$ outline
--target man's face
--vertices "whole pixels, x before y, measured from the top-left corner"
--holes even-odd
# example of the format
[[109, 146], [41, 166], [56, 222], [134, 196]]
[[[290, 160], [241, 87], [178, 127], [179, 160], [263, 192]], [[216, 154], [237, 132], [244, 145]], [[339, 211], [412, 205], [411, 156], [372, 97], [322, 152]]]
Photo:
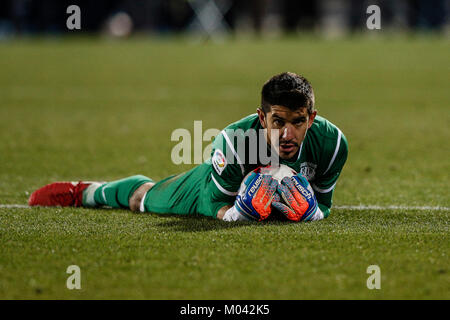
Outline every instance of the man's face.
[[281, 159], [289, 160], [296, 156], [302, 142], [303, 141], [307, 131], [311, 126], [315, 117], [317, 112], [315, 111], [309, 115], [306, 107], [293, 111], [286, 107], [277, 105], [272, 105], [270, 111], [266, 114], [260, 109], [258, 109], [258, 113], [261, 124], [267, 131], [267, 137], [268, 141], [273, 141], [271, 135], [271, 130], [278, 129], [279, 146], [278, 153]]

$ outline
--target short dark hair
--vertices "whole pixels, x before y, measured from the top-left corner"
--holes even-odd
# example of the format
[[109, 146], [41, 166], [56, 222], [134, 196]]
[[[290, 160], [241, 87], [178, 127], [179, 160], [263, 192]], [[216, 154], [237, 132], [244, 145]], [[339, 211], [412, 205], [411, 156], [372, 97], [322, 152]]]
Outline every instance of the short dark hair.
[[315, 110], [315, 99], [313, 89], [311, 85], [306, 78], [291, 72], [284, 72], [271, 77], [263, 86], [261, 96], [261, 106], [265, 114], [271, 110], [271, 106], [278, 105], [286, 107], [292, 110], [296, 110], [306, 107], [309, 114], [313, 113]]

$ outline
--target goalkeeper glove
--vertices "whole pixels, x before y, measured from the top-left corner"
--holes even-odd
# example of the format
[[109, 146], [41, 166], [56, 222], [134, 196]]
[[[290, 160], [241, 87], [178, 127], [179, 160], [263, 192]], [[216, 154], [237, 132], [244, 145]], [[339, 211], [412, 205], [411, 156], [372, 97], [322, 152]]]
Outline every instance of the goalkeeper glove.
[[277, 190], [278, 182], [269, 175], [265, 175], [255, 172], [251, 172], [244, 180], [235, 201], [234, 206], [229, 209], [225, 214], [223, 220], [227, 221], [246, 220], [254, 220], [261, 221], [267, 218], [270, 214], [272, 210], [271, 206], [273, 198]]
[[292, 177], [287, 177], [283, 178], [277, 189], [278, 195], [273, 199], [272, 206], [285, 215], [289, 220], [296, 221], [309, 221], [314, 215], [318, 209], [318, 204], [314, 193], [307, 179], [302, 174], [298, 174]]

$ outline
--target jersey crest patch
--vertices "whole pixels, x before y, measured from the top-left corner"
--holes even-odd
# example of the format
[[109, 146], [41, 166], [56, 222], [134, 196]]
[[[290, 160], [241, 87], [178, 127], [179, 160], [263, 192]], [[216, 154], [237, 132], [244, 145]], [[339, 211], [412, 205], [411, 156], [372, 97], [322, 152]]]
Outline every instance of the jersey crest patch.
[[212, 164], [216, 172], [220, 175], [221, 175], [227, 165], [227, 161], [223, 153], [220, 149], [216, 149], [213, 155], [212, 160]]
[[315, 177], [317, 165], [313, 163], [308, 162], [304, 162], [300, 164], [300, 173], [306, 177], [308, 181], [310, 181], [314, 179]]

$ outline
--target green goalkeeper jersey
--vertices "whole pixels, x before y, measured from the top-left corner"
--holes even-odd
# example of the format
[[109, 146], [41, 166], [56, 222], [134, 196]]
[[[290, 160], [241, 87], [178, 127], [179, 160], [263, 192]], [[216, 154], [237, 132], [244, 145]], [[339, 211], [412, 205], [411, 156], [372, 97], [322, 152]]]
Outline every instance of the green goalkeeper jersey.
[[[211, 158], [200, 165], [186, 172], [169, 177], [155, 184], [145, 197], [141, 210], [158, 213], [191, 214], [195, 213], [215, 217], [219, 209], [234, 202], [243, 178], [252, 170], [267, 163], [270, 158], [270, 148], [262, 134], [263, 130], [257, 114], [252, 114], [226, 127], [214, 140], [212, 146]], [[336, 182], [347, 158], [348, 148], [346, 138], [338, 128], [323, 117], [316, 116], [314, 121], [301, 145], [297, 158], [292, 161], [279, 160], [280, 163], [287, 165], [296, 171], [302, 173], [310, 182], [314, 190], [320, 207], [325, 217], [329, 215], [332, 202], [332, 197]]]
[[[332, 203], [333, 190], [346, 160], [348, 152], [348, 146], [346, 138], [338, 128], [323, 117], [316, 116], [314, 121], [300, 147], [298, 156], [290, 162], [279, 158], [279, 162], [288, 166], [305, 176], [311, 184], [315, 192], [320, 207], [325, 217], [328, 216]], [[213, 143], [212, 158], [207, 163], [211, 163], [211, 177], [212, 183], [210, 187], [211, 199], [217, 202], [231, 202], [236, 195], [242, 180], [248, 172], [263, 164], [261, 160], [261, 155], [270, 154], [270, 149], [266, 153], [261, 152], [260, 148], [268, 148], [267, 142], [261, 143], [261, 137], [258, 135], [258, 141], [248, 141], [244, 147], [238, 143], [241, 137], [251, 129], [259, 132], [262, 128], [257, 114], [252, 114], [226, 127], [215, 139]], [[253, 158], [248, 154], [249, 150], [257, 153], [258, 160], [256, 164]], [[218, 210], [221, 204], [213, 209]], [[246, 150], [245, 154], [239, 150]]]

